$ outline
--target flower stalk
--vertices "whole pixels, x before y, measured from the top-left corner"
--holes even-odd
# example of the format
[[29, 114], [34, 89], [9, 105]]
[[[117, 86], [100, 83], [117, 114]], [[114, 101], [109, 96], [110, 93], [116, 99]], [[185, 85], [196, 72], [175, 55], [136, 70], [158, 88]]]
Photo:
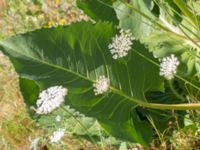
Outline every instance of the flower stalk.
[[149, 108], [156, 109], [167, 110], [165, 109], [172, 110], [193, 110], [200, 109], [200, 103], [191, 103], [175, 104], [165, 104], [155, 103], [151, 103], [145, 102], [129, 96], [125, 94], [121, 91], [117, 89], [113, 88], [115, 87], [110, 86], [110, 88], [113, 92], [122, 96], [126, 98], [134, 103], [135, 103], [139, 106]]
[[196, 19], [192, 12], [189, 10], [182, 0], [173, 0], [174, 2], [178, 7], [184, 14], [184, 15], [188, 17], [194, 25], [198, 27], [198, 24]]

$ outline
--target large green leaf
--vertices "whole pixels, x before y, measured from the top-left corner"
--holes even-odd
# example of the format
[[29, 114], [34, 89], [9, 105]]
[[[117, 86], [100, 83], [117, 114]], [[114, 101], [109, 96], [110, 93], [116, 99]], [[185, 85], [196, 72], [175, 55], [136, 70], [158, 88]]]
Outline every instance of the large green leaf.
[[119, 22], [116, 16], [116, 14], [113, 8], [112, 7], [112, 2], [116, 0], [77, 0], [77, 6], [84, 11], [85, 15], [86, 14], [94, 20], [97, 21], [101, 20], [102, 21], [111, 21], [116, 24]]
[[[127, 29], [131, 29], [131, 30], [137, 40], [144, 37], [150, 33], [153, 29], [153, 20], [155, 21], [156, 18], [151, 11], [153, 5], [152, 1], [146, 0], [131, 0], [129, 4], [126, 3], [119, 0], [113, 4], [114, 7], [117, 14], [118, 19], [120, 20], [119, 25], [122, 28]], [[144, 17], [145, 14], [149, 18]], [[144, 15], [142, 15], [143, 13]]]
[[[159, 75], [158, 67], [143, 58], [146, 57], [153, 60], [153, 56], [141, 44], [134, 40], [133, 48], [129, 53], [128, 57], [118, 60], [113, 60], [108, 48], [108, 44], [112, 41], [112, 37], [117, 33], [116, 27], [108, 23], [98, 23], [94, 24], [90, 23], [82, 22], [65, 27], [60, 27], [49, 29], [43, 29], [16, 36], [0, 42], [0, 49], [9, 56], [16, 70], [21, 77], [31, 80], [34, 80], [39, 86], [41, 91], [42, 90], [54, 85], [61, 85], [68, 88], [68, 95], [66, 98], [66, 103], [81, 112], [89, 116], [97, 118], [106, 129], [115, 136], [128, 140], [140, 142], [140, 143], [145, 145], [151, 140], [152, 134], [151, 126], [148, 122], [141, 120], [135, 108], [142, 102], [144, 103], [148, 103], [144, 95], [146, 91], [158, 91], [163, 90], [163, 80]], [[93, 88], [93, 83], [101, 74], [109, 77], [111, 83], [110, 90], [108, 93], [97, 96], [94, 95]], [[31, 82], [30, 84], [23, 84], [22, 92], [25, 98], [30, 98], [23, 93], [28, 91], [29, 87], [33, 87], [33, 90], [37, 86], [27, 86], [35, 82]], [[24, 90], [26, 85], [28, 89]]]

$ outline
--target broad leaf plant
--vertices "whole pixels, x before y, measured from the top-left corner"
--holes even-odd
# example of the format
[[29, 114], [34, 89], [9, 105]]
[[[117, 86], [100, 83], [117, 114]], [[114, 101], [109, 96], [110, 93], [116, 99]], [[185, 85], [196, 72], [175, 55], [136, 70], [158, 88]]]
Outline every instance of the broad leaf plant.
[[175, 119], [172, 112], [175, 111], [178, 115], [181, 126], [184, 126], [183, 121], [186, 110], [193, 110], [200, 109], [199, 97], [200, 87], [200, 20], [200, 3], [193, 0], [189, 1], [179, 0], [77, 0], [77, 6], [85, 12], [92, 20], [87, 22], [83, 21], [66, 26], [59, 26], [51, 28], [44, 28], [26, 33], [17, 35], [7, 39], [0, 41], [0, 50], [8, 56], [13, 64], [20, 79], [20, 87], [29, 112], [33, 116], [41, 115], [30, 109], [36, 105], [40, 92], [54, 86], [61, 86], [67, 89], [67, 93], [61, 106], [68, 105], [78, 111], [87, 116], [96, 118], [104, 129], [114, 136], [126, 140], [140, 143], [147, 146], [155, 135], [155, 131], [149, 119], [152, 118], [158, 130], [162, 131], [167, 127], [167, 123]]

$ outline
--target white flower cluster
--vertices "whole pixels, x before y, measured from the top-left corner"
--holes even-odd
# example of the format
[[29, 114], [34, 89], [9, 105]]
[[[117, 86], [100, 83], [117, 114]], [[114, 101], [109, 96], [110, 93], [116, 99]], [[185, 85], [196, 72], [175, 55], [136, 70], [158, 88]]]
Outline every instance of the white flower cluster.
[[55, 143], [59, 141], [60, 141], [60, 140], [64, 135], [65, 129], [59, 128], [58, 130], [54, 131], [52, 135], [50, 137], [50, 141], [51, 143]]
[[175, 56], [173, 55], [175, 54], [171, 54], [170, 56], [162, 58], [161, 60], [160, 67], [160, 75], [163, 76], [168, 80], [169, 80], [173, 79], [175, 74], [176, 74], [178, 65], [179, 65], [179, 61], [177, 57]]
[[120, 31], [120, 35], [115, 35], [115, 37], [113, 37], [112, 41], [113, 42], [109, 44], [108, 47], [109, 48], [112, 55], [113, 59], [117, 59], [123, 57], [127, 55], [129, 50], [131, 49], [131, 47], [132, 43], [133, 45], [132, 40], [134, 40], [134, 39], [130, 30], [125, 30], [121, 29]]
[[108, 79], [103, 75], [98, 78], [100, 79], [97, 79], [96, 83], [93, 84], [94, 90], [95, 95], [98, 95], [103, 93], [107, 91], [108, 91], [110, 83], [109, 79]]
[[39, 94], [39, 97], [36, 103], [37, 107], [36, 112], [38, 114], [46, 114], [51, 112], [58, 107], [59, 107], [64, 100], [65, 96], [66, 96], [68, 91], [67, 89], [62, 87], [63, 86], [55, 86], [51, 87], [43, 91]]

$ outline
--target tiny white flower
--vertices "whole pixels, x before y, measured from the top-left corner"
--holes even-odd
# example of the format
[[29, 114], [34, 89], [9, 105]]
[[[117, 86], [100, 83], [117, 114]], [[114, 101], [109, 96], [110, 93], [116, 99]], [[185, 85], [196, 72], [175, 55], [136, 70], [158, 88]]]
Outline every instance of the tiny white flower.
[[121, 58], [127, 55], [129, 50], [130, 50], [133, 43], [132, 44], [132, 40], [134, 40], [134, 39], [130, 30], [125, 30], [121, 29], [120, 31], [120, 35], [114, 35], [116, 36], [112, 38], [112, 43], [109, 44], [108, 47], [112, 55], [113, 59], [116, 59]]
[[100, 79], [97, 79], [96, 83], [93, 84], [94, 90], [95, 95], [98, 95], [108, 91], [110, 83], [109, 79], [108, 79], [103, 75], [98, 78]]
[[59, 128], [58, 130], [54, 131], [52, 135], [50, 137], [50, 143], [56, 143], [61, 140], [61, 139], [64, 135], [65, 129]]
[[55, 119], [56, 122], [60, 122], [61, 120], [61, 116], [59, 115], [57, 115]]
[[51, 87], [43, 91], [39, 94], [39, 97], [36, 103], [37, 107], [36, 112], [38, 114], [46, 114], [51, 112], [61, 105], [64, 100], [64, 99], [67, 94], [68, 90], [65, 88], [61, 86], [55, 86]]
[[169, 80], [173, 79], [175, 74], [176, 74], [177, 70], [177, 68], [180, 62], [179, 61], [177, 57], [175, 56], [173, 55], [175, 54], [171, 54], [170, 56], [162, 58], [161, 60], [160, 67], [160, 76], [164, 76], [167, 80]]

